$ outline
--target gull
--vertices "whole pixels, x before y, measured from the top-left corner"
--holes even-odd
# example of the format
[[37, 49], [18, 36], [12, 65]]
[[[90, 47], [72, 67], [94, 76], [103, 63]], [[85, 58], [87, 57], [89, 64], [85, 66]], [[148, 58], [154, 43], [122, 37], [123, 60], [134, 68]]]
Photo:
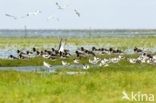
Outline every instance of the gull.
[[92, 60], [89, 59], [89, 63], [91, 64], [95, 64], [94, 65], [98, 63], [98, 61]]
[[149, 64], [151, 64], [151, 60], [148, 59], [147, 62]]
[[156, 55], [155, 56], [154, 54], [153, 59], [156, 60]]
[[89, 63], [93, 64], [97, 64], [100, 60], [100, 59], [96, 57], [95, 56], [93, 60], [90, 60], [89, 58]]
[[90, 68], [89, 65], [87, 65], [83, 64], [83, 68], [84, 70], [88, 70]]
[[79, 60], [75, 59], [72, 61], [76, 64], [79, 64]]
[[51, 73], [56, 73], [56, 70], [54, 69], [50, 70], [50, 68], [53, 66], [51, 65], [48, 63], [47, 64], [44, 60], [43, 65], [44, 66], [48, 68], [46, 70]]
[[27, 16], [34, 15], [35, 16], [41, 13], [43, 13], [39, 10], [35, 10], [37, 11], [27, 13]]
[[65, 66], [71, 64], [64, 61], [62, 61], [62, 65]]
[[121, 60], [118, 58], [113, 58], [109, 60], [113, 63], [117, 63]]
[[102, 67], [102, 66], [106, 67], [110, 66], [106, 63], [104, 64], [105, 63], [100, 63], [99, 66]]
[[105, 63], [104, 67], [108, 67], [110, 65], [106, 64]]
[[57, 5], [58, 9], [61, 9], [59, 10], [64, 9], [58, 4], [60, 3], [56, 2], [56, 7]]
[[52, 66], [44, 61], [43, 64], [45, 67], [49, 68], [53, 67]]
[[24, 16], [20, 17], [23, 18], [33, 15], [34, 16], [40, 15], [38, 14], [43, 13], [39, 10], [35, 10], [37, 11], [29, 12]]
[[17, 20], [17, 17], [14, 16], [9, 14], [5, 14], [5, 16], [10, 17], [16, 20]]
[[47, 19], [48, 21], [52, 19], [58, 21], [60, 21], [60, 19], [56, 17], [53, 16], [49, 16]]
[[94, 61], [100, 61], [101, 59], [94, 56]]
[[130, 59], [128, 59], [131, 64], [135, 64], [136, 63], [136, 59], [128, 58]]
[[80, 13], [75, 9], [74, 11], [77, 16], [80, 17]]

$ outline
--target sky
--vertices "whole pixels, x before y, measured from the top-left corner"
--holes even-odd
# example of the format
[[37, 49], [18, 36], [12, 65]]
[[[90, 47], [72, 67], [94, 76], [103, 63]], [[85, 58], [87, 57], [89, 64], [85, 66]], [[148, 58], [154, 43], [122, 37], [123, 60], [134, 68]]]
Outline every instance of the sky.
[[[156, 0], [0, 0], [0, 29], [23, 29], [25, 25], [30, 29], [152, 29], [156, 28]], [[43, 12], [35, 16], [32, 15], [23, 19], [19, 17], [21, 17], [26, 15], [27, 13], [37, 11], [35, 10], [39, 10]], [[9, 14], [17, 17], [21, 19], [14, 20], [13, 18], [5, 16], [5, 14]], [[58, 2], [63, 8], [62, 10], [58, 9], [57, 5], [56, 7], [56, 2]], [[75, 9], [80, 13], [80, 17], [79, 17], [75, 14], [74, 9]], [[50, 16], [54, 17], [53, 18], [53, 19], [48, 20], [47, 18]]]

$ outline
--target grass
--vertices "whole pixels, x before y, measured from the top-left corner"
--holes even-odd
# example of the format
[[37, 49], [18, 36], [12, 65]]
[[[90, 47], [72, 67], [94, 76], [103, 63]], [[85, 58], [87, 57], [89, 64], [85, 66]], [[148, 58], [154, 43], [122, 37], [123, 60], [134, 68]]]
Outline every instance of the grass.
[[143, 64], [144, 65], [137, 65], [139, 64], [134, 65], [123, 62], [122, 62], [117, 65], [118, 66], [113, 65], [109, 67], [105, 68], [93, 68], [88, 71], [89, 73], [85, 75], [77, 75], [71, 76], [63, 74], [46, 74], [30, 73], [26, 73], [11, 71], [1, 71], [0, 74], [0, 102], [3, 103], [59, 103], [128, 103], [128, 101], [123, 100], [121, 99], [122, 93], [122, 91], [126, 90], [128, 92], [134, 91], [135, 92], [141, 91], [143, 93], [148, 93], [156, 95], [156, 78], [155, 80], [156, 76], [156, 71], [155, 67], [156, 66]]
[[[110, 47], [110, 46], [114, 47], [123, 48], [134, 48], [135, 46], [140, 47], [151, 48], [156, 47], [155, 45], [156, 43], [156, 37], [149, 36], [147, 37], [117, 37], [113, 37], [93, 38], [67, 38], [67, 45], [76, 45], [76, 46], [88, 44], [87, 45], [107, 46]], [[32, 38], [2, 38], [1, 36], [0, 41], [0, 47], [2, 48], [7, 47], [11, 47], [16, 48], [14, 47], [21, 48], [29, 47], [33, 46], [38, 47], [49, 46], [49, 47], [58, 46], [59, 40], [58, 38], [51, 38], [53, 37], [45, 38]]]
[[[0, 103], [133, 103], [130, 101], [126, 101], [121, 99], [122, 95], [122, 91], [126, 91], [129, 93], [133, 91], [136, 92], [140, 91], [143, 93], [148, 93], [156, 95], [156, 65], [142, 64], [130, 64], [125, 60], [116, 64], [112, 64], [108, 67], [93, 67], [87, 71], [88, 73], [84, 75], [76, 75], [70, 76], [65, 74], [65, 72], [70, 70], [67, 68], [59, 71], [59, 73], [55, 74], [38, 73], [34, 72], [30, 73], [25, 72], [7, 71], [0, 71]], [[149, 48], [155, 48], [156, 41], [156, 37], [137, 37], [127, 38], [121, 37], [123, 38], [111, 37], [106, 37], [102, 38], [74, 38], [68, 39], [68, 44], [72, 44], [78, 46], [88, 44], [86, 45], [109, 46], [121, 48], [132, 48], [135, 46]], [[56, 38], [0, 38], [0, 48], [7, 47], [20, 48], [24, 48], [34, 46], [41, 48], [45, 45], [51, 46], [58, 45], [59, 40]], [[55, 61], [46, 59], [40, 57], [34, 58], [26, 60], [12, 60], [0, 59], [0, 67], [7, 66], [36, 66], [43, 65], [43, 60], [53, 65], [61, 64], [60, 59]], [[82, 63], [88, 62], [88, 58], [82, 58]], [[134, 57], [137, 55], [126, 55], [125, 54], [126, 58], [130, 57]], [[74, 57], [70, 58], [66, 60], [71, 63]], [[103, 55], [102, 58], [107, 58], [108, 56]], [[80, 67], [78, 71], [83, 71]]]

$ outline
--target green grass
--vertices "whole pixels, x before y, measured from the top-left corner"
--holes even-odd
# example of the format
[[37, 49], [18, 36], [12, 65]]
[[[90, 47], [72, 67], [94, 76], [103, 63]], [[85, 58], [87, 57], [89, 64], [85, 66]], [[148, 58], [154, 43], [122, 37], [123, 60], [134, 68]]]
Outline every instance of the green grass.
[[[86, 72], [89, 72], [85, 75], [78, 75], [70, 76], [65, 74], [65, 72], [70, 70], [66, 67], [64, 70], [59, 70], [59, 73], [55, 74], [37, 73], [33, 72], [31, 73], [11, 71], [0, 71], [0, 103], [128, 103], [128, 101], [121, 100], [122, 91], [126, 90], [128, 92], [134, 91], [135, 92], [141, 91], [143, 93], [148, 93], [156, 95], [156, 65], [142, 64], [130, 64], [125, 60], [116, 64], [112, 64], [108, 67], [93, 67]], [[129, 38], [105, 37], [103, 38], [74, 38], [68, 39], [68, 44], [72, 44], [77, 46], [82, 45], [112, 46], [120, 48], [132, 48], [135, 46], [149, 48], [154, 48], [156, 43], [156, 37], [137, 37]], [[0, 48], [6, 47], [11, 47], [26, 48], [30, 46], [36, 46], [43, 49], [43, 46], [47, 45], [50, 47], [58, 44], [59, 40], [56, 38], [0, 38]], [[43, 60], [53, 65], [61, 64], [60, 59], [57, 59], [56, 61], [45, 59], [40, 57], [24, 60], [12, 60], [0, 59], [0, 67], [7, 66], [36, 66], [43, 65]], [[82, 58], [81, 63], [88, 63], [88, 58]], [[66, 60], [71, 63], [74, 57], [70, 58]], [[137, 55], [126, 55], [126, 57], [134, 57]], [[106, 58], [109, 56], [105, 55], [101, 58]], [[79, 67], [78, 71], [85, 71], [80, 68]]]
[[72, 76], [66, 75], [62, 73], [54, 74], [46, 74], [30, 73], [26, 73], [10, 71], [1, 71], [0, 74], [0, 102], [3, 103], [128, 103], [128, 101], [125, 101], [121, 99], [122, 93], [122, 91], [126, 90], [128, 92], [134, 91], [135, 92], [141, 91], [143, 93], [148, 93], [156, 95], [156, 70], [154, 65], [145, 65], [147, 64], [139, 65], [138, 64], [134, 65], [123, 62], [120, 63], [106, 68], [93, 68], [87, 71], [89, 72], [89, 73], [85, 75], [76, 75]]
[[[102, 46], [106, 46], [110, 47], [110, 46], [114, 47], [123, 48], [134, 48], [134, 46], [141, 47], [149, 48], [156, 47], [155, 45], [156, 43], [156, 37], [152, 37], [150, 36], [148, 37], [128, 37], [130, 38], [124, 37], [113, 37], [93, 38], [67, 38], [67, 45], [77, 45], [75, 46], [84, 45], [93, 45]], [[14, 48], [14, 47], [23, 48], [27, 47], [36, 46], [42, 48], [44, 46], [50, 46], [48, 47], [58, 46], [59, 40], [58, 38], [51, 38], [53, 37], [45, 38], [35, 38], [31, 37], [33, 38], [0, 38], [0, 47], [10, 47], [10, 46]]]

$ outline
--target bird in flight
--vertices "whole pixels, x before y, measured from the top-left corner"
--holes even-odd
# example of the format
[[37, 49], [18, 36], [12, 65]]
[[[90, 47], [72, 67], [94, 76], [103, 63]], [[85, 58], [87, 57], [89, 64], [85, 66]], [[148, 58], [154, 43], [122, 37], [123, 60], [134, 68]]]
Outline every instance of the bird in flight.
[[80, 17], [80, 13], [75, 9], [74, 11], [77, 16]]
[[5, 14], [5, 16], [10, 17], [16, 20], [17, 20], [17, 17], [9, 14]]
[[37, 11], [27, 13], [26, 15], [28, 16], [32, 15], [35, 16], [41, 13], [43, 13], [39, 10], [35, 10]]
[[47, 18], [48, 22], [50, 20], [56, 20], [58, 23], [60, 20], [58, 17], [50, 16], [48, 17]]
[[57, 5], [58, 9], [61, 9], [59, 10], [63, 9], [57, 1], [56, 3], [56, 7]]
[[35, 11], [26, 13], [26, 15], [21, 17], [22, 18], [28, 17], [32, 15], [32, 16], [36, 16], [42, 13], [42, 11], [38, 10]]

